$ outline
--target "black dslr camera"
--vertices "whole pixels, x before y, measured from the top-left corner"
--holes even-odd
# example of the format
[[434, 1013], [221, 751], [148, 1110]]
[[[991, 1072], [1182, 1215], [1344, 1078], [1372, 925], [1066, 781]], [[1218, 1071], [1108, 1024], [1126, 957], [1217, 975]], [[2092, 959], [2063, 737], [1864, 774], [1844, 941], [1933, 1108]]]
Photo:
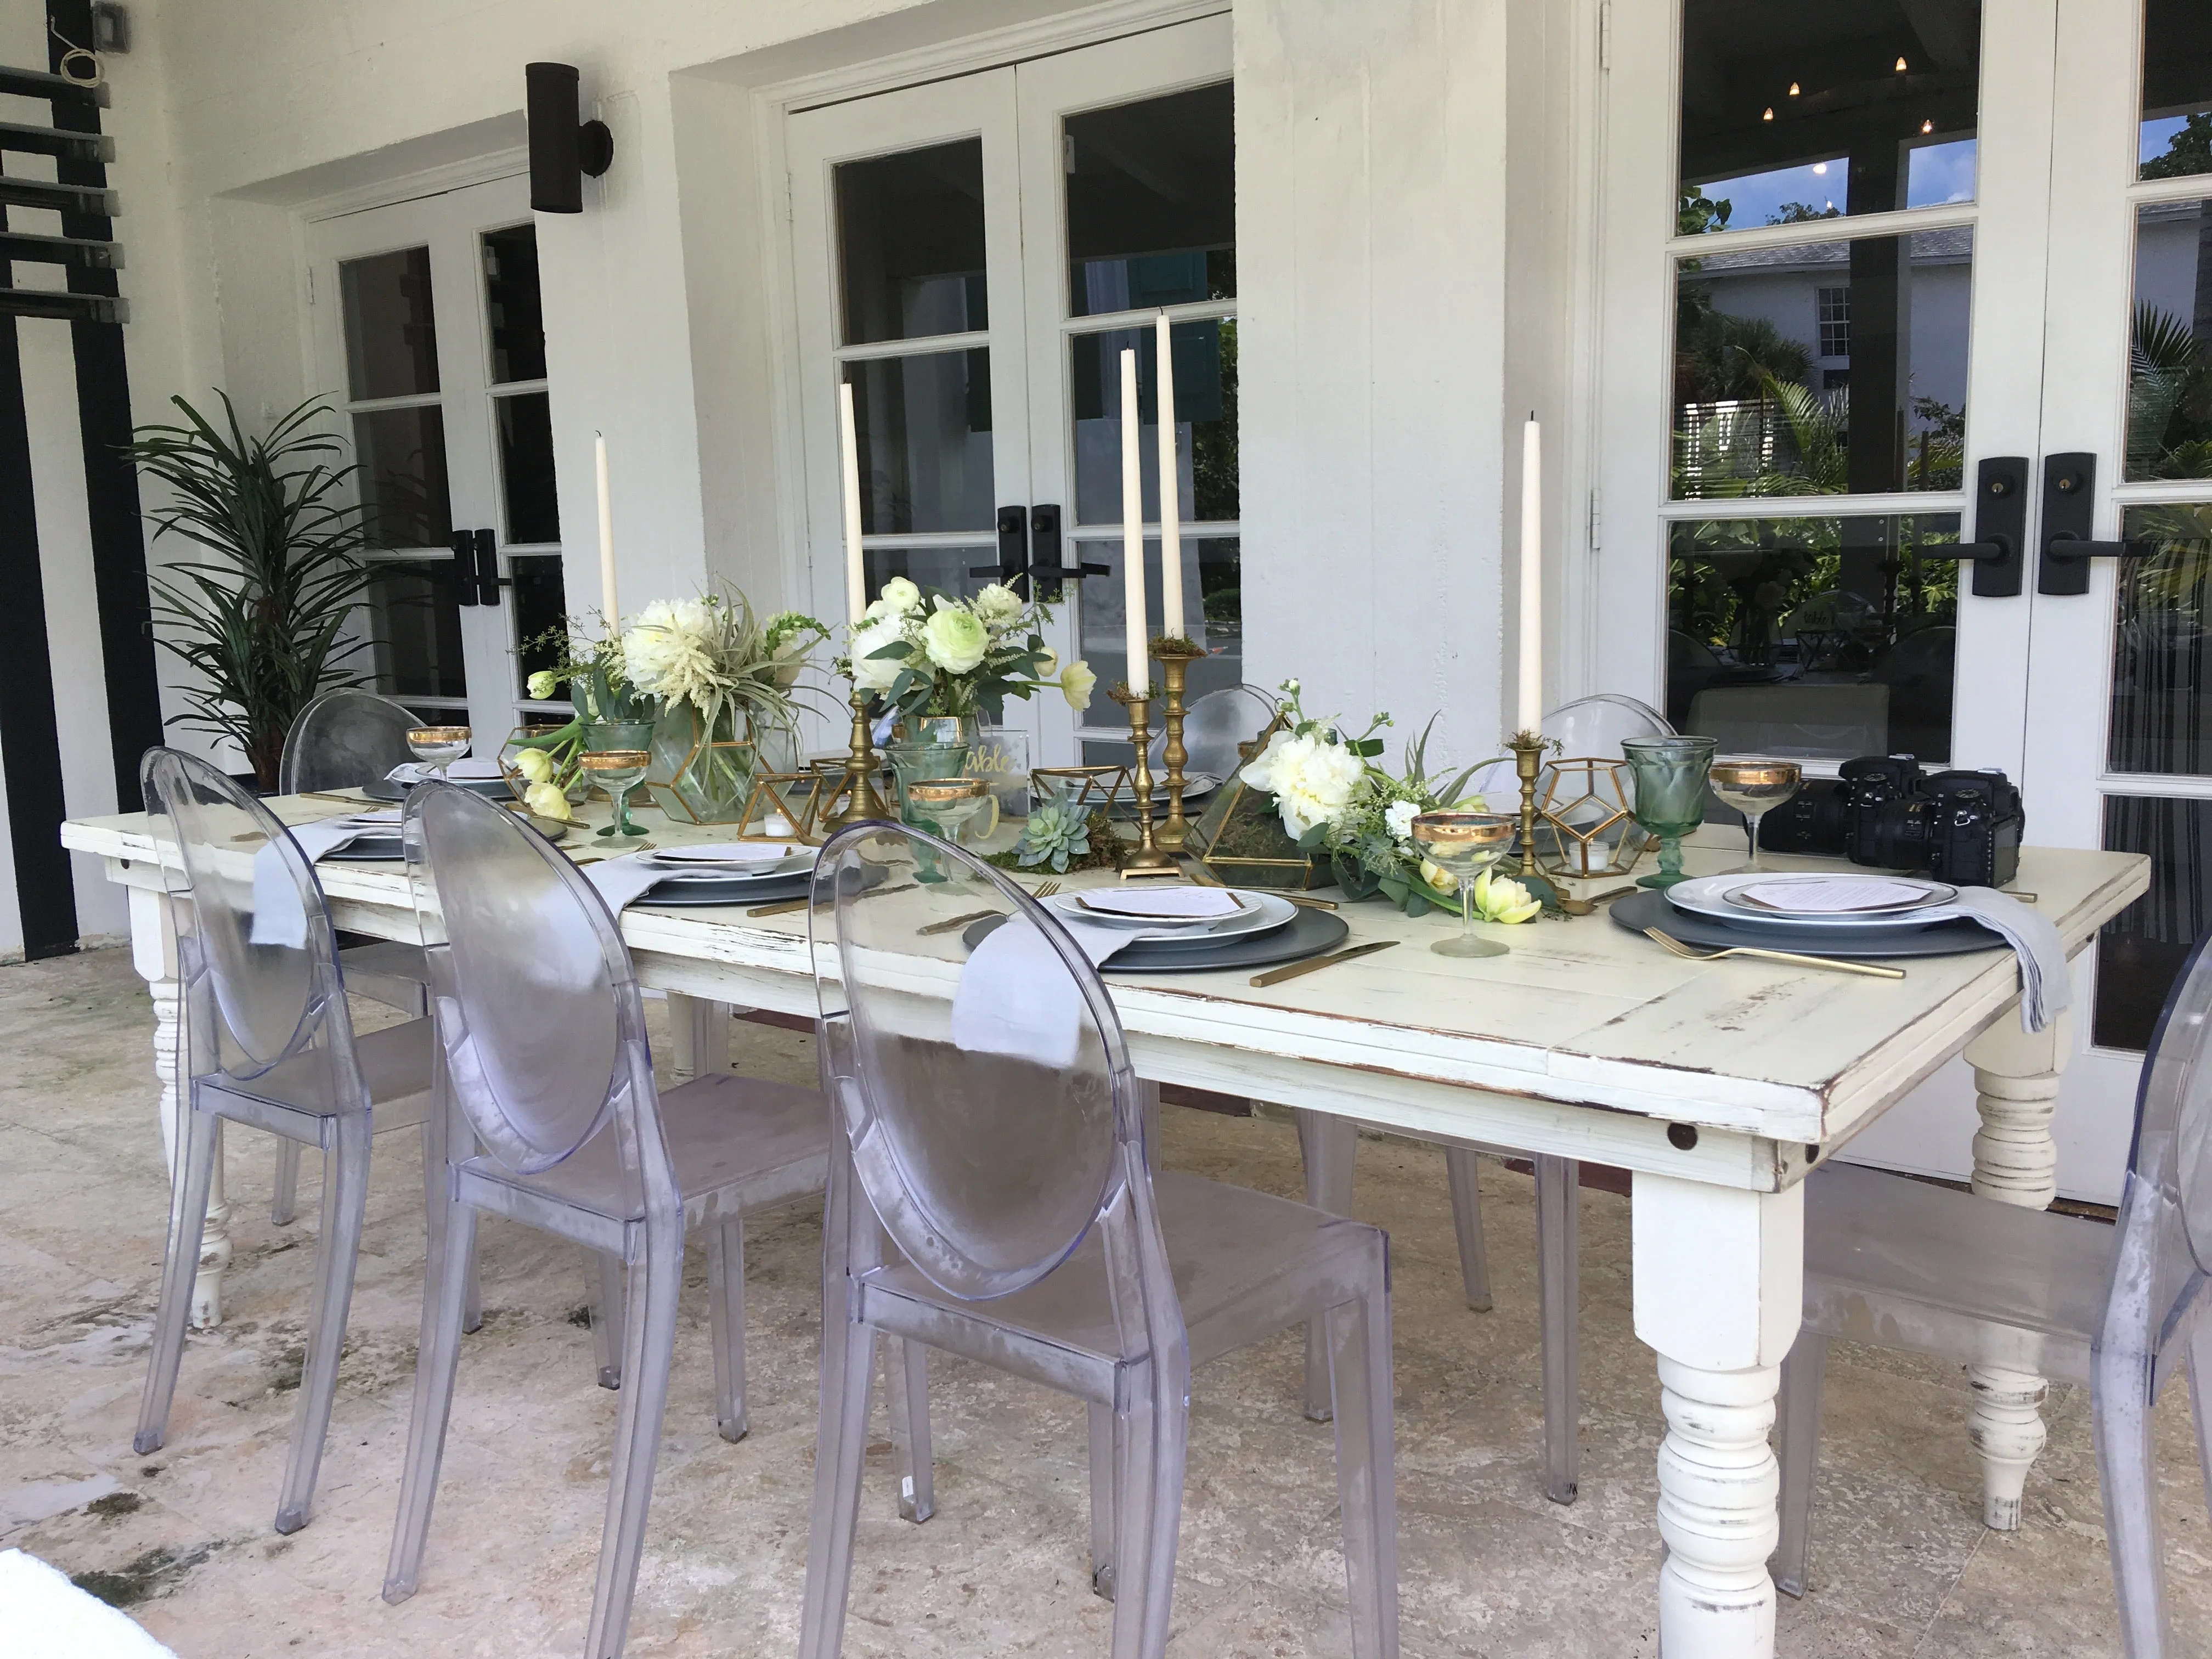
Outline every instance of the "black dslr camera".
[[1957, 885], [2003, 886], [2015, 877], [2025, 817], [2020, 793], [1999, 769], [1949, 770], [1926, 775], [1911, 755], [1861, 757], [1844, 763], [1835, 781], [1810, 781], [1799, 795], [1764, 816], [1759, 845], [1769, 851], [1848, 859], [1861, 865], [1893, 870], [1922, 871]]

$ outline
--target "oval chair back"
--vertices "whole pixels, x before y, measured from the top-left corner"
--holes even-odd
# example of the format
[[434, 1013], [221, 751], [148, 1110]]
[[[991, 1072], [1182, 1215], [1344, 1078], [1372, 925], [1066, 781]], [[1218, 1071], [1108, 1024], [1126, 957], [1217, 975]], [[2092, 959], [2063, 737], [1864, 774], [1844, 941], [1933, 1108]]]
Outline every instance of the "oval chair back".
[[405, 733], [423, 723], [415, 713], [398, 702], [365, 690], [348, 687], [329, 690], [314, 697], [295, 718], [287, 733], [279, 768], [279, 792], [285, 794], [356, 787], [385, 778], [394, 767], [413, 759]]

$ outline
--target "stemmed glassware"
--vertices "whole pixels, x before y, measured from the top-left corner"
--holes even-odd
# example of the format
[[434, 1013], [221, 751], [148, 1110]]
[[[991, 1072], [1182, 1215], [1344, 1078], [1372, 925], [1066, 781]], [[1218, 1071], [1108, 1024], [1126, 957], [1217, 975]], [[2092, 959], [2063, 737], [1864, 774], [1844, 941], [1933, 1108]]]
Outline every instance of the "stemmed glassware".
[[627, 813], [627, 799], [631, 790], [645, 778], [650, 758], [648, 750], [639, 749], [586, 752], [578, 757], [579, 763], [598, 785], [605, 789], [614, 802], [614, 821], [597, 832], [599, 836], [641, 836], [645, 832], [632, 823]]
[[[948, 842], [971, 851], [997, 829], [1000, 815], [998, 803], [984, 778], [957, 776], [945, 778], [909, 780], [906, 786], [907, 802], [902, 816], [905, 822], [942, 836]], [[935, 874], [933, 860], [925, 866], [917, 852], [917, 872]], [[986, 813], [989, 821], [978, 830], [975, 825]]]
[[1439, 811], [1417, 815], [1412, 822], [1411, 836], [1426, 859], [1456, 878], [1463, 922], [1459, 934], [1433, 943], [1435, 953], [1460, 957], [1486, 957], [1509, 953], [1506, 945], [1477, 936], [1474, 927], [1472, 892], [1479, 877], [1506, 854], [1518, 830], [1517, 819], [1509, 815], [1467, 811]]
[[1749, 861], [1743, 868], [1748, 873], [1761, 870], [1758, 839], [1759, 824], [1765, 812], [1793, 798], [1802, 786], [1802, 768], [1796, 763], [1763, 761], [1718, 762], [1711, 766], [1710, 776], [1714, 796], [1745, 817], [1749, 846]]
[[468, 755], [471, 743], [471, 729], [464, 726], [424, 726], [408, 729], [406, 738], [411, 755], [442, 776], [453, 762]]
[[1703, 822], [1709, 773], [1718, 742], [1715, 738], [1702, 736], [1624, 738], [1621, 746], [1630, 769], [1635, 798], [1633, 810], [1638, 823], [1661, 840], [1659, 872], [1638, 879], [1638, 885], [1656, 889], [1672, 887], [1686, 878], [1682, 866], [1681, 839]]

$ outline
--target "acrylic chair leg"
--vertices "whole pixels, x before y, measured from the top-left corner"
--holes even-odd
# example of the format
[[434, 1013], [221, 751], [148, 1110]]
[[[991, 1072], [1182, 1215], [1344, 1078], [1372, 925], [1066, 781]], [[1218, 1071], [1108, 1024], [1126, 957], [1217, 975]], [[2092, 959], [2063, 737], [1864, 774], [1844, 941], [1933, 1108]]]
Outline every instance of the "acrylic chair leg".
[[1810, 1514], [1819, 1446], [1820, 1404], [1831, 1340], [1812, 1330], [1802, 1330], [1783, 1364], [1778, 1408], [1778, 1435], [1780, 1480], [1778, 1546], [1768, 1565], [1778, 1591], [1801, 1598], [1807, 1589]]
[[480, 1256], [475, 1236], [472, 1232], [466, 1262], [466, 1275], [462, 1328], [465, 1333], [475, 1333], [482, 1328], [483, 1313]]
[[318, 1244], [317, 1274], [307, 1335], [305, 1358], [285, 1477], [275, 1522], [278, 1534], [291, 1534], [306, 1526], [333, 1406], [366, 1209], [371, 1134], [367, 1114], [356, 1113], [331, 1121], [331, 1142], [323, 1150], [322, 1231]]
[[1540, 1156], [1535, 1158], [1541, 1364], [1545, 1422], [1545, 1491], [1550, 1500], [1564, 1504], [1574, 1503], [1578, 1491], [1579, 1431], [1579, 1162]]
[[301, 1146], [300, 1142], [287, 1136], [278, 1136], [270, 1210], [271, 1225], [281, 1227], [290, 1224], [296, 1218], [296, 1195]]
[[1152, 1492], [1155, 1468], [1155, 1409], [1147, 1392], [1135, 1388], [1136, 1403], [1121, 1415], [1115, 1426], [1116, 1474], [1114, 1484], [1115, 1527], [1111, 1659], [1152, 1659], [1143, 1652], [1146, 1591], [1150, 1577]]
[[743, 1219], [733, 1216], [710, 1225], [707, 1237], [711, 1344], [713, 1347], [718, 1433], [726, 1441], [737, 1443], [747, 1433], [744, 1365], [744, 1255]]
[[1379, 1250], [1370, 1287], [1360, 1299], [1339, 1305], [1328, 1315], [1335, 1396], [1337, 1472], [1347, 1567], [1352, 1649], [1356, 1659], [1395, 1659], [1398, 1650], [1397, 1583], [1392, 1366], [1389, 1295]]
[[[1178, 1547], [1187, 1450], [1188, 1382], [1187, 1362], [1148, 1369], [1151, 1388], [1151, 1454], [1143, 1501], [1150, 1511], [1141, 1578], [1138, 1581], [1133, 1567], [1117, 1575], [1117, 1615], [1122, 1597], [1133, 1593], [1133, 1582], [1141, 1582], [1140, 1651], [1144, 1659], [1164, 1659], [1168, 1642]], [[1127, 1506], [1133, 1511], [1139, 1500], [1133, 1493]]]
[[1479, 1155], [1470, 1147], [1446, 1146], [1444, 1152], [1466, 1304], [1472, 1311], [1488, 1312], [1494, 1306], [1484, 1235], [1478, 1181]]
[[929, 1425], [927, 1382], [927, 1348], [922, 1344], [895, 1337], [883, 1339], [885, 1393], [898, 1488], [897, 1510], [902, 1518], [920, 1524], [933, 1516], [933, 1471]]
[[[1302, 1109], [1294, 1113], [1306, 1172], [1307, 1201], [1312, 1206], [1332, 1214], [1349, 1216], [1352, 1209], [1358, 1128], [1351, 1119]], [[1325, 1320], [1316, 1318], [1307, 1325], [1304, 1414], [1312, 1421], [1330, 1421], [1332, 1409], [1329, 1389], [1328, 1352]]]
[[199, 1264], [210, 1185], [219, 1150], [219, 1121], [210, 1114], [191, 1110], [179, 1156], [181, 1162], [173, 1187], [170, 1231], [155, 1315], [154, 1338], [133, 1449], [142, 1455], [159, 1449], [164, 1443]]
[[2157, 1659], [2170, 1650], [2167, 1610], [2163, 1591], [2163, 1555], [2157, 1506], [2152, 1423], [2152, 1363], [2146, 1355], [2120, 1352], [2094, 1355], [2092, 1365], [2092, 1416], [2110, 1559], [2114, 1577], [2124, 1652], [2135, 1659]]
[[2188, 1377], [2202, 1478], [2205, 1489], [2208, 1511], [2212, 1511], [2212, 1316], [2201, 1313], [2189, 1344]]
[[587, 1299], [600, 1388], [619, 1389], [623, 1377], [622, 1334], [625, 1325], [623, 1267], [619, 1258], [611, 1253], [595, 1252], [587, 1254]]
[[1116, 1414], [1110, 1407], [1092, 1402], [1088, 1407], [1091, 1573], [1093, 1593], [1110, 1601], [1114, 1599], [1114, 1554], [1118, 1510], [1115, 1490], [1120, 1468]]
[[418, 1584], [453, 1395], [469, 1273], [467, 1262], [475, 1254], [477, 1211], [446, 1199], [443, 1227], [446, 1249], [432, 1265], [434, 1273], [425, 1287], [410, 1428], [398, 1509], [382, 1597], [394, 1605], [411, 1596]]
[[[427, 1297], [435, 1290], [443, 1243], [441, 1234], [447, 1223], [451, 1206], [448, 1194], [449, 1175], [446, 1147], [439, 1127], [438, 1114], [444, 1109], [441, 1103], [422, 1125], [423, 1160], [425, 1174], [425, 1200], [428, 1244]], [[479, 1255], [473, 1231], [466, 1255], [466, 1284], [462, 1329], [468, 1334], [480, 1329], [483, 1321]]]
[[647, 1243], [626, 1309], [622, 1394], [612, 1451], [609, 1494], [587, 1646], [589, 1659], [619, 1659], [631, 1611], [656, 1468], [658, 1446], [670, 1380], [684, 1255], [683, 1223], [679, 1213], [665, 1224], [666, 1236], [648, 1218]]
[[840, 1319], [825, 1326], [821, 1364], [818, 1437], [802, 1615], [800, 1659], [835, 1659], [841, 1648], [848, 1599], [868, 1423], [869, 1399], [874, 1362], [873, 1328]]

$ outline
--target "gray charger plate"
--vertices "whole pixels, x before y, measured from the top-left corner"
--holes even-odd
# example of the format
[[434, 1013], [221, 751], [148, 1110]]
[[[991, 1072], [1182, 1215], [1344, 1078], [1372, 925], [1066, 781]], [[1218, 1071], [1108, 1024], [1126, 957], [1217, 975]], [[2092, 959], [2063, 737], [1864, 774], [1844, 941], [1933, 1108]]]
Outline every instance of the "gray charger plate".
[[[396, 833], [383, 836], [365, 835], [325, 855], [325, 861], [379, 863], [403, 861], [404, 854], [402, 838]], [[542, 836], [556, 844], [567, 839], [569, 826], [562, 825], [555, 832], [539, 827], [544, 819], [530, 823]]]
[[[1170, 946], [1162, 949], [1146, 944], [1130, 945], [1100, 966], [1102, 973], [1170, 974], [1270, 966], [1322, 954], [1339, 945], [1349, 934], [1348, 924], [1333, 912], [1300, 907], [1297, 917], [1285, 927], [1264, 933], [1231, 939], [1212, 947]], [[994, 915], [975, 922], [962, 933], [963, 941], [971, 951], [1006, 918]]]
[[[364, 797], [374, 800], [393, 803], [404, 801], [410, 788], [386, 779], [376, 779], [360, 786]], [[513, 793], [504, 778], [452, 780], [459, 787], [494, 800], [513, 799]]]
[[1969, 919], [1899, 927], [1897, 930], [1798, 928], [1778, 925], [1734, 926], [1675, 908], [1659, 890], [1646, 890], [1611, 903], [1608, 912], [1614, 924], [1638, 933], [1654, 927], [1686, 944], [1705, 948], [1748, 947], [1839, 958], [1893, 958], [1945, 956], [2008, 947], [2004, 939]]
[[683, 880], [662, 882], [632, 903], [656, 908], [684, 908], [763, 904], [805, 896], [811, 891], [812, 873], [810, 869], [787, 877], [737, 881]]

